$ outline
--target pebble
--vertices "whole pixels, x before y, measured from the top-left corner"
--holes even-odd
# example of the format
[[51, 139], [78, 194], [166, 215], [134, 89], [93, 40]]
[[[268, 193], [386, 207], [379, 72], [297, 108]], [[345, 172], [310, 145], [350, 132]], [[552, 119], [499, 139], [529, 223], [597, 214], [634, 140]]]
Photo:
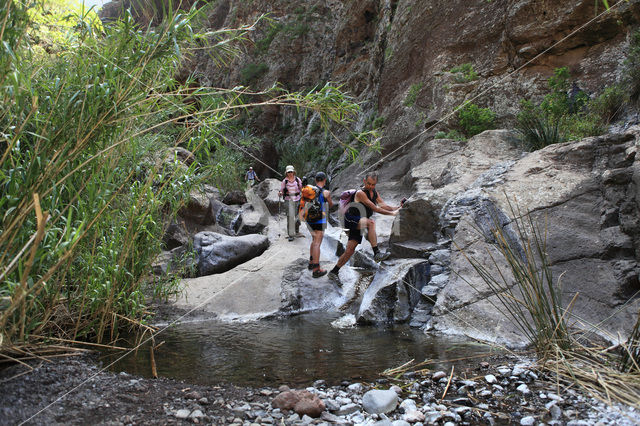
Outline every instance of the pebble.
[[417, 410], [417, 406], [415, 401], [411, 399], [406, 399], [402, 401], [399, 406], [402, 411], [404, 412], [413, 411]]
[[497, 383], [497, 379], [494, 375], [490, 374], [489, 374], [484, 377], [486, 382], [490, 384], [492, 384]]
[[351, 392], [358, 393], [362, 393], [362, 392], [364, 388], [362, 384], [360, 383], [356, 383], [352, 384], [347, 387]]
[[174, 414], [176, 418], [181, 419], [187, 419], [191, 413], [191, 411], [187, 409], [181, 409], [177, 411]]
[[396, 407], [398, 403], [398, 397], [396, 392], [392, 390], [380, 390], [374, 389], [365, 393], [363, 397], [363, 407], [366, 412], [371, 413], [385, 413], [393, 411]]
[[198, 419], [204, 417], [204, 414], [201, 410], [197, 409], [192, 412], [191, 413], [188, 417], [194, 419]]
[[425, 416], [422, 412], [415, 410], [409, 410], [404, 414], [403, 419], [404, 420], [410, 423], [412, 423], [421, 422], [425, 420]]
[[531, 416], [526, 416], [528, 417], [524, 417], [520, 420], [520, 424], [524, 426], [531, 426], [535, 424], [535, 417]]
[[434, 381], [437, 381], [448, 376], [447, 375], [444, 371], [437, 371], [439, 372], [435, 372], [432, 376], [432, 380]]
[[526, 384], [522, 384], [517, 387], [517, 391], [518, 391], [524, 395], [527, 395], [531, 393], [531, 392]]
[[347, 404], [342, 406], [336, 411], [336, 415], [343, 416], [351, 414], [356, 412], [359, 411], [359, 406], [355, 404], [351, 403], [352, 404]]

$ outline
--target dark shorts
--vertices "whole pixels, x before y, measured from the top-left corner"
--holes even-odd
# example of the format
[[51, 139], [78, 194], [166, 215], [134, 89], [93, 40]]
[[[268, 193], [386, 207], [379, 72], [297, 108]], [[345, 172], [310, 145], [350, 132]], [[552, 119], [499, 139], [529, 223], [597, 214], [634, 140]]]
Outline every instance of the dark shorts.
[[310, 224], [312, 223], [307, 223], [308, 226], [314, 231], [324, 231], [326, 223], [316, 223]]
[[347, 230], [348, 240], [358, 241], [357, 242], [359, 245], [362, 241], [362, 233], [360, 229], [358, 229], [358, 225], [361, 218], [359, 217], [349, 215], [345, 215], [344, 220], [344, 224]]
[[362, 234], [361, 230], [357, 229], [348, 229], [347, 232], [348, 236], [348, 240], [351, 240], [356, 241], [359, 245], [362, 241]]

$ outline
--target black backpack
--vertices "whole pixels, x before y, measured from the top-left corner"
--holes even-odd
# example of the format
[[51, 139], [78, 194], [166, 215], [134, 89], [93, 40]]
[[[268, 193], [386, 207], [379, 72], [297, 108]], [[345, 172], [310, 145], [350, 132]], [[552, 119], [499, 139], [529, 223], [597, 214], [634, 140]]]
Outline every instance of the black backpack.
[[311, 185], [303, 187], [300, 209], [304, 211], [304, 219], [308, 222], [316, 222], [323, 218], [323, 207], [320, 201], [320, 195], [324, 189]]

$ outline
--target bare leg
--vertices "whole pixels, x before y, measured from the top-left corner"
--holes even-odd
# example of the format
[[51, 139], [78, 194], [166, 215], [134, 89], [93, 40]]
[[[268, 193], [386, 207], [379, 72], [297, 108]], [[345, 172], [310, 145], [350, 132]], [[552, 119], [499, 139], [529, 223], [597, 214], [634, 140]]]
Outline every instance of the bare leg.
[[319, 264], [320, 252], [320, 247], [323, 237], [324, 231], [312, 231], [312, 242], [310, 248], [310, 254], [312, 259], [312, 263]]
[[363, 219], [367, 221], [367, 238], [373, 248], [377, 246], [377, 238], [375, 226], [375, 221], [370, 219]]
[[336, 264], [339, 268], [345, 265], [354, 253], [356, 248], [358, 244], [358, 242], [354, 240], [348, 240], [347, 245], [345, 249], [345, 252], [341, 255]]

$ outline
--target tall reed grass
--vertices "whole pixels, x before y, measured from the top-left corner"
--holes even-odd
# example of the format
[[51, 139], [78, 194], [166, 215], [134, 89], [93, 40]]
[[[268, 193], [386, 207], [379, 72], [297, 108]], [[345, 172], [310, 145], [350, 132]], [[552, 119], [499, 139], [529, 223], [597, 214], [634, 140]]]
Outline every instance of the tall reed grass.
[[[483, 265], [480, 260], [460, 250], [499, 302], [498, 310], [505, 313], [513, 321], [535, 349], [539, 358], [539, 368], [555, 378], [559, 390], [578, 387], [586, 393], [608, 404], [620, 402], [640, 409], [640, 344], [640, 316], [626, 344], [620, 344], [622, 351], [617, 354], [611, 351], [619, 345], [604, 349], [595, 342], [583, 342], [573, 337], [568, 324], [570, 309], [576, 297], [565, 306], [562, 302], [560, 280], [554, 279], [546, 247], [547, 225], [535, 221], [530, 213], [524, 214], [508, 200], [512, 220], [501, 220], [494, 214], [491, 235], [479, 231], [498, 248], [499, 258], [488, 253], [491, 265]], [[474, 286], [467, 278], [462, 277], [469, 285]]]
[[[221, 64], [235, 53], [234, 42], [241, 41], [252, 27], [199, 33], [190, 25], [198, 10], [176, 11], [170, 6], [165, 9], [163, 21], [142, 28], [129, 14], [95, 32], [91, 21], [80, 16], [72, 31], [73, 41], [64, 53], [50, 56], [32, 54], [28, 6], [11, 0], [0, 4], [0, 254], [0, 341], [5, 347], [29, 341], [31, 337], [52, 336], [69, 340], [89, 339], [99, 343], [113, 341], [120, 326], [143, 324], [146, 312], [146, 294], [166, 295], [178, 291], [177, 280], [149, 281], [150, 265], [161, 249], [163, 218], [171, 217], [194, 189], [221, 168], [211, 153], [226, 150], [225, 125], [239, 109], [272, 104], [318, 111], [324, 120], [347, 121], [359, 108], [349, 97], [330, 85], [306, 94], [287, 93], [276, 87], [266, 93], [250, 93], [241, 88], [229, 89], [189, 88], [191, 81], [181, 84], [173, 78], [188, 51], [208, 45], [213, 58]], [[188, 166], [179, 162], [172, 147], [180, 145], [190, 148], [199, 160]], [[182, 99], [196, 96], [202, 100], [200, 110], [189, 109]], [[189, 117], [189, 125], [180, 124]]]
[[[493, 224], [490, 237], [497, 248], [501, 258], [495, 258], [491, 253], [487, 252], [492, 265], [485, 265], [475, 258], [462, 253], [500, 302], [498, 309], [508, 316], [539, 353], [543, 354], [556, 346], [567, 349], [571, 347], [571, 337], [566, 322], [567, 311], [562, 307], [560, 281], [554, 279], [546, 249], [546, 227], [542, 228], [529, 214], [523, 215], [519, 208], [508, 202], [513, 220], [504, 226], [497, 217], [492, 218]], [[505, 264], [510, 274], [503, 272]], [[462, 277], [468, 283], [472, 285], [466, 278]]]

